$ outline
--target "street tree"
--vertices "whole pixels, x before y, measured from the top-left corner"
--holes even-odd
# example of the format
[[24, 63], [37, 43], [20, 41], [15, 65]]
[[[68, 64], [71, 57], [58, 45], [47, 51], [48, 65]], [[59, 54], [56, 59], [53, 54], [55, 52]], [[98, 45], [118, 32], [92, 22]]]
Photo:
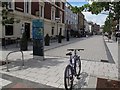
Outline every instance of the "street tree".
[[2, 12], [2, 25], [5, 26], [6, 24], [10, 24], [19, 23], [20, 21], [20, 19], [16, 19], [12, 16], [10, 16], [10, 12], [13, 10], [9, 9], [8, 8], [9, 3], [7, 2], [2, 2], [2, 9], [3, 7]]
[[[105, 19], [108, 21], [105, 22], [105, 28], [109, 26], [112, 26], [112, 23], [111, 22], [117, 21], [117, 24], [119, 24], [120, 12], [120, 1], [118, 2], [117, 2], [114, 0], [112, 2], [108, 1], [110, 2], [100, 2], [98, 1], [100, 0], [96, 0], [99, 2], [94, 2], [96, 1], [94, 0], [90, 0], [88, 1], [93, 1], [92, 4], [88, 4], [90, 3], [84, 5], [80, 7], [77, 6], [73, 7], [72, 6], [72, 11], [76, 13], [78, 13], [83, 11], [87, 12], [85, 11], [90, 12], [93, 14], [96, 14], [97, 15], [101, 13], [102, 14], [107, 14], [102, 12], [104, 12], [109, 11], [108, 18], [109, 19]], [[107, 25], [106, 27], [106, 24], [110, 24], [111, 25]], [[110, 30], [112, 29], [109, 29], [106, 31]], [[119, 30], [119, 25], [118, 28]]]

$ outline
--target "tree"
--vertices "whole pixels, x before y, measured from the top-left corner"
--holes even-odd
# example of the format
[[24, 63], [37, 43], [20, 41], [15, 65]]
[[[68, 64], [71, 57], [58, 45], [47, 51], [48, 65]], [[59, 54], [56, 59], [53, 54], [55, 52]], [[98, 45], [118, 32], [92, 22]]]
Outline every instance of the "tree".
[[10, 24], [19, 23], [20, 21], [20, 19], [16, 19], [15, 21], [15, 18], [11, 16], [10, 18], [10, 11], [12, 10], [8, 9], [8, 4], [9, 6], [8, 2], [2, 2], [2, 8], [3, 6], [2, 13], [2, 25], [5, 26], [6, 24]]
[[107, 18], [104, 25], [103, 29], [103, 33], [107, 32], [108, 34], [109, 32], [111, 27], [110, 20]]
[[[76, 13], [82, 12], [83, 11], [87, 11], [93, 13], [91, 14], [96, 14], [97, 15], [103, 12], [104, 11], [109, 11], [108, 19], [110, 19], [105, 22], [105, 26], [106, 30], [108, 27], [109, 26], [111, 26], [114, 25], [110, 22], [113, 22], [117, 20], [118, 25], [119, 24], [120, 12], [120, 1], [118, 2], [113, 2], [115, 1], [111, 2], [92, 2], [92, 4], [86, 4], [81, 7], [76, 7], [78, 6], [72, 7], [72, 11]], [[108, 31], [109, 30], [111, 30], [110, 27], [109, 27]], [[88, 0], [91, 1], [93, 0]], [[108, 23], [109, 21], [109, 24]]]

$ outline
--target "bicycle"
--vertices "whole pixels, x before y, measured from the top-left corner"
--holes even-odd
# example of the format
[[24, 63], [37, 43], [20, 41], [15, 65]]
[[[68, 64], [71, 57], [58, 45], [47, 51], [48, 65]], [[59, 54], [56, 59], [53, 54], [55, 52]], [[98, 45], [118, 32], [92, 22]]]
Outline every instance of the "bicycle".
[[73, 76], [74, 76], [78, 79], [81, 79], [79, 78], [81, 69], [81, 62], [80, 57], [81, 56], [77, 55], [77, 51], [82, 51], [85, 49], [66, 49], [69, 51], [74, 51], [74, 55], [72, 55], [72, 52], [67, 53], [67, 54], [65, 55], [70, 56], [69, 62], [70, 61], [68, 65], [66, 66], [64, 74], [64, 85], [66, 90], [72, 90], [74, 78]]

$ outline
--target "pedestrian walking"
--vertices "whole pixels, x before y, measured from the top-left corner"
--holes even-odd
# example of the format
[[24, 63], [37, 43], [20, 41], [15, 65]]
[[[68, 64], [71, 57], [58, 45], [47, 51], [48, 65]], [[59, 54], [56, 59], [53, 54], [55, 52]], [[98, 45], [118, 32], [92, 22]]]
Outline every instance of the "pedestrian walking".
[[46, 34], [45, 39], [45, 46], [49, 46], [50, 42], [50, 38], [48, 34]]

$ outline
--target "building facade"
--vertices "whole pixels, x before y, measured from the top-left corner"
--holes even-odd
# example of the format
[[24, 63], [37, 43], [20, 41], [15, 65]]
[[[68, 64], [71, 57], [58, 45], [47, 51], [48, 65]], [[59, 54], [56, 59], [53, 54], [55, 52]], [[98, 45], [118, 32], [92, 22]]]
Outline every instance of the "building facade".
[[45, 2], [45, 6], [43, 7], [45, 7], [44, 12], [45, 16], [44, 14], [44, 19], [45, 23], [44, 26], [45, 24], [44, 28], [45, 26], [44, 30], [45, 32], [43, 33], [48, 34], [51, 36], [59, 35], [60, 31], [64, 37], [64, 32], [65, 28], [64, 19], [65, 7], [65, 3], [63, 2], [55, 2], [51, 1], [53, 2]]
[[90, 35], [93, 35], [93, 28], [94, 30], [93, 26], [93, 22], [90, 21], [88, 22], [89, 26]]
[[78, 30], [79, 30], [81, 35], [84, 36], [85, 34], [85, 28], [84, 21], [85, 17], [82, 13], [78, 13]]
[[95, 23], [94, 25], [93, 23], [93, 32], [94, 34], [98, 34], [100, 31], [100, 25], [99, 25]]
[[[25, 31], [27, 34], [28, 39], [31, 39], [32, 37], [32, 20], [35, 19], [40, 19], [44, 21], [44, 37], [47, 34], [49, 34], [49, 36], [55, 36], [59, 34], [60, 31], [63, 36], [64, 34], [65, 27], [64, 20], [64, 14], [65, 4], [63, 3], [66, 3], [61, 1], [57, 2], [54, 2], [50, 0], [49, 0], [46, 2], [43, 1], [45, 0], [21, 0], [19, 3], [18, 0], [14, 0], [14, 3], [13, 0], [9, 2], [8, 1], [9, 5], [8, 3], [8, 9], [12, 9], [12, 12], [10, 12], [10, 17], [14, 17], [15, 19], [19, 19], [20, 21], [20, 23], [15, 23], [12, 25], [8, 25], [6, 30], [6, 26], [5, 25], [2, 29], [2, 37], [0, 38], [8, 38], [6, 37], [13, 38], [18, 38], [22, 36], [22, 32], [21, 30], [23, 26], [25, 30]], [[9, 29], [12, 29], [10, 30], [9, 31], [8, 33], [8, 28]]]
[[89, 27], [89, 25], [86, 19], [84, 19], [84, 20], [85, 32], [88, 33], [90, 32]]
[[66, 2], [65, 7], [65, 24], [66, 28], [65, 26], [66, 33], [69, 33], [71, 37], [72, 36], [76, 36], [75, 35], [78, 31], [78, 14], [74, 13], [73, 12], [71, 9], [72, 7], [70, 3]]
[[65, 18], [66, 30], [77, 30], [78, 28], [77, 29], [78, 21], [78, 14], [73, 13], [73, 11], [71, 9], [71, 5], [67, 2], [65, 6]]

